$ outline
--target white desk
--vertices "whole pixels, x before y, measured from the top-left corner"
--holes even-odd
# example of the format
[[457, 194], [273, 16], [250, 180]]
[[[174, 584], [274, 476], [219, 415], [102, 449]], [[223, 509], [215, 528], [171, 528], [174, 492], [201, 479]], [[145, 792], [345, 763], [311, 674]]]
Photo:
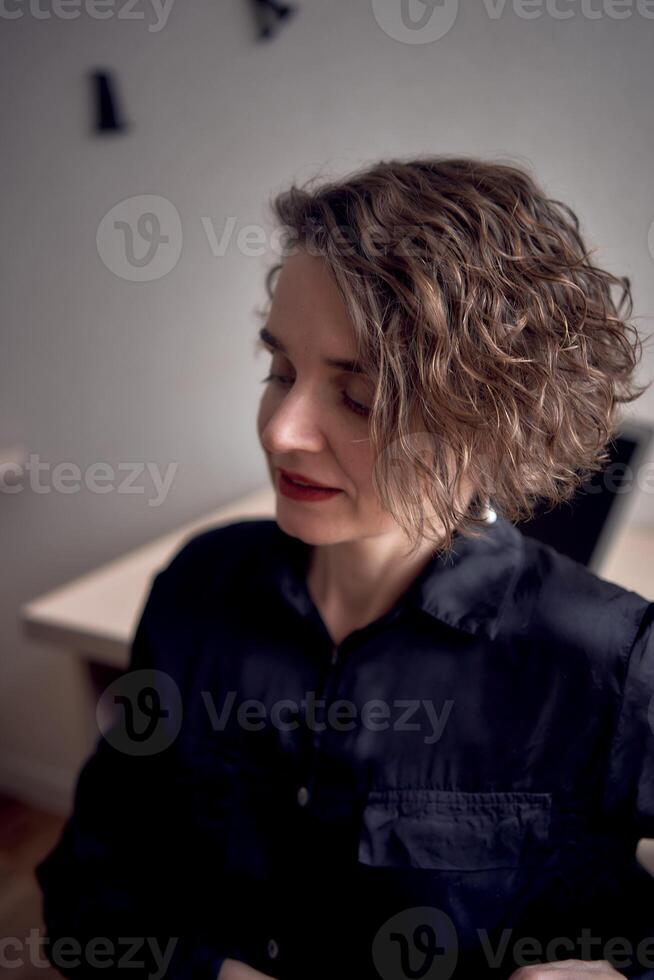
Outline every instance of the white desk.
[[99, 567], [92, 572], [84, 575], [23, 605], [20, 612], [26, 633], [38, 640], [65, 648], [94, 663], [121, 670], [127, 666], [131, 642], [154, 577], [177, 552], [185, 540], [207, 528], [249, 517], [273, 517], [275, 513], [275, 496], [272, 487], [267, 487], [242, 498]]

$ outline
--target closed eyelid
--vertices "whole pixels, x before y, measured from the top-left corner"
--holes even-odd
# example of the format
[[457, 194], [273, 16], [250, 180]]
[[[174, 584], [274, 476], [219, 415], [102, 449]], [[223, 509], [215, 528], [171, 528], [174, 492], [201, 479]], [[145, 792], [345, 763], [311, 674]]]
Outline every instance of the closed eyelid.
[[[357, 414], [365, 417], [370, 413], [370, 408], [356, 397], [352, 397], [343, 386], [338, 376], [336, 374], [333, 379], [334, 387], [340, 390], [341, 398], [344, 403], [353, 411]], [[274, 382], [285, 387], [289, 385], [294, 385], [294, 379], [287, 377], [281, 372], [279, 368], [276, 371], [271, 369], [269, 373], [263, 380], [265, 382]]]
[[[364, 386], [364, 390], [370, 389], [374, 389], [373, 382], [365, 375], [342, 370], [344, 369], [333, 368], [333, 376], [331, 380], [336, 386], [345, 379], [351, 382], [361, 382]], [[283, 357], [291, 364], [289, 356], [278, 351], [268, 351], [273, 355], [278, 354]]]

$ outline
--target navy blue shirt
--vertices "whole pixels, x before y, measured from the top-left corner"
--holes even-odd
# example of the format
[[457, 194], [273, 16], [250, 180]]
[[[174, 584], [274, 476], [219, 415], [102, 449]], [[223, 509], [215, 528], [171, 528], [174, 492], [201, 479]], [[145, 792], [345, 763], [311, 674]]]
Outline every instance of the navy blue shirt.
[[108, 695], [118, 712], [79, 775], [73, 811], [55, 848], [36, 868], [48, 935], [47, 954], [65, 976], [140, 976], [214, 980], [227, 955], [281, 980], [509, 977], [519, 966], [560, 959], [607, 959], [626, 977], [654, 978], [654, 880], [634, 857], [638, 838], [654, 836], [654, 603], [595, 574], [521, 532], [501, 516], [476, 539], [456, 535], [454, 556], [435, 555], [392, 608], [335, 645], [306, 587], [310, 546], [284, 533], [274, 520], [252, 519], [210, 529], [190, 538], [154, 580], [133, 642], [129, 667]]

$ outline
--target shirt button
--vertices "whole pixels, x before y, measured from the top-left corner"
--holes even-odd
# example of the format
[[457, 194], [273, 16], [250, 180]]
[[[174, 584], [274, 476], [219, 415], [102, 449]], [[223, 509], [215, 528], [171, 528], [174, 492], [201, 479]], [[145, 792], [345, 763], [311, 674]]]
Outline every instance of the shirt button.
[[279, 948], [277, 943], [274, 938], [270, 938], [268, 942], [267, 950], [269, 958], [273, 959], [277, 958], [279, 952]]
[[303, 786], [299, 788], [297, 795], [297, 801], [300, 806], [304, 807], [308, 803], [310, 794], [307, 787]]

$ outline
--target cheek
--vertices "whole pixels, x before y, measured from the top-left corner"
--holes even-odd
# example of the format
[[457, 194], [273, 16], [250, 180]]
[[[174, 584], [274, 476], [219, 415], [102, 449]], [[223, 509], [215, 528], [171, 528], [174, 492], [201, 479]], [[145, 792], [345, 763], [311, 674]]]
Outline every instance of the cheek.
[[[350, 432], [348, 436], [342, 439], [338, 443], [337, 455], [341, 466], [358, 489], [361, 495], [369, 497], [374, 495], [372, 479], [373, 465], [373, 459], [369, 440], [365, 439], [363, 435], [357, 436]], [[357, 438], [362, 441], [351, 441]]]

